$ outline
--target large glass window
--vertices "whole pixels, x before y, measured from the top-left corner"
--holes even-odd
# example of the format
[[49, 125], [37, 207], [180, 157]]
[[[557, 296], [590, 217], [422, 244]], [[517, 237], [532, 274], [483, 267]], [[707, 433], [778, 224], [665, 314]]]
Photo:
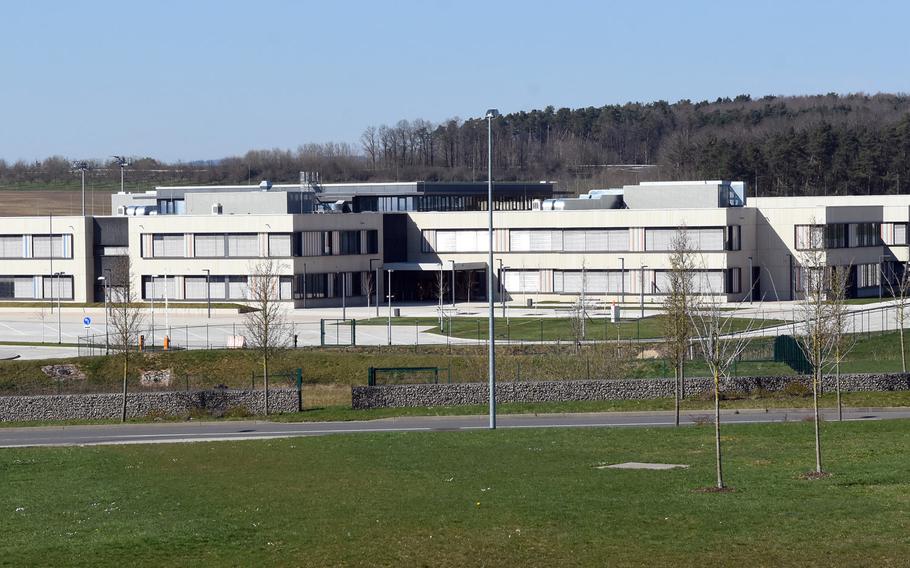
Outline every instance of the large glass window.
[[223, 234], [196, 234], [194, 237], [194, 252], [196, 257], [221, 257], [225, 256], [225, 239]]
[[184, 257], [184, 234], [154, 234], [152, 238], [153, 244], [152, 251], [155, 258], [163, 257]]
[[73, 276], [62, 276], [58, 277], [48, 276], [43, 277], [43, 297], [46, 299], [73, 299]]
[[259, 239], [258, 234], [227, 234], [227, 256], [234, 257], [243, 257], [247, 258], [259, 256]]
[[2, 235], [0, 238], [0, 258], [20, 258], [24, 257], [23, 235]]
[[35, 279], [31, 276], [0, 276], [0, 300], [29, 299], [35, 298]]
[[288, 257], [292, 256], [291, 239], [291, 234], [269, 234], [268, 237], [269, 257]]
[[72, 258], [72, 235], [54, 235], [34, 235], [32, 238], [33, 257], [38, 258]]

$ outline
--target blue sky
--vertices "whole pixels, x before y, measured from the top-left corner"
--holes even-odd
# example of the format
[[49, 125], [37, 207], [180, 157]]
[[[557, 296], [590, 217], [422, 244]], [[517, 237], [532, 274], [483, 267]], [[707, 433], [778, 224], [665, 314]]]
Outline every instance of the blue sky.
[[490, 106], [508, 112], [536, 108], [593, 106], [630, 101], [715, 99], [719, 96], [910, 91], [910, 41], [906, 32], [910, 5], [899, 2], [700, 2], [598, 2], [474, 1], [320, 2], [246, 1], [66, 2], [58, 1], [5, 2], [0, 9], [3, 31], [0, 35], [0, 160], [35, 159], [57, 154], [72, 158], [101, 158], [117, 153], [178, 161], [238, 155], [252, 148], [294, 148], [305, 142], [356, 141], [366, 126], [417, 118], [434, 121], [479, 115]]

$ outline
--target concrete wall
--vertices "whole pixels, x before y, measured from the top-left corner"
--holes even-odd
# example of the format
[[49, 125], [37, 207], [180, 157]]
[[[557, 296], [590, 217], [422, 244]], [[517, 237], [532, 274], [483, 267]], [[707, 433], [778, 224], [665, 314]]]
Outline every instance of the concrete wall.
[[[626, 379], [616, 380], [516, 382], [498, 383], [496, 390], [497, 399], [500, 403], [515, 402], [541, 402], [650, 399], [672, 397], [674, 393], [673, 379]], [[457, 383], [453, 384], [437, 384], [358, 386], [352, 387], [352, 408], [357, 409], [399, 407], [425, 407], [487, 404], [488, 390], [486, 383]], [[841, 376], [841, 390], [847, 392], [910, 390], [910, 374], [856, 374]], [[792, 383], [799, 383], [811, 390], [811, 377], [776, 376], [772, 377], [740, 377], [724, 381], [722, 387], [725, 392], [781, 391]], [[709, 378], [692, 378], [686, 380], [686, 395], [690, 397], [713, 392], [713, 381]], [[830, 392], [836, 387], [834, 377], [826, 376], [823, 382], [823, 389]]]
[[[82, 419], [118, 419], [122, 414], [122, 395], [114, 393], [95, 394], [24, 396], [12, 396], [0, 397], [0, 422], [23, 421], [48, 421]], [[194, 411], [200, 411], [217, 416], [236, 408], [244, 409], [251, 414], [261, 414], [263, 410], [263, 391], [235, 390], [216, 390], [212, 391], [180, 391], [132, 393], [127, 395], [127, 415], [131, 418], [143, 417], [155, 414], [182, 416]], [[269, 404], [271, 413], [295, 412], [299, 409], [296, 389], [270, 389]]]

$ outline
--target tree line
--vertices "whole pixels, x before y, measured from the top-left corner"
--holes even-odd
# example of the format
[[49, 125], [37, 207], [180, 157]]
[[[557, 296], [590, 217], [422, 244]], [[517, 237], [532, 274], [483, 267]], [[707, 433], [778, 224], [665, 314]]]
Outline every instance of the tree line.
[[[910, 96], [899, 94], [830, 95], [752, 98], [746, 95], [709, 101], [631, 103], [572, 109], [551, 107], [505, 114], [492, 121], [495, 178], [505, 180], [551, 180], [560, 182], [562, 190], [577, 191], [659, 179], [733, 179], [747, 181], [759, 195], [875, 194], [904, 192], [910, 180]], [[254, 183], [262, 179], [296, 182], [300, 171], [318, 171], [324, 182], [420, 180], [486, 180], [487, 124], [483, 118], [451, 119], [436, 123], [425, 120], [402, 120], [393, 125], [367, 126], [357, 143], [304, 144], [295, 149], [252, 150], [245, 154], [207, 162], [166, 163], [150, 158], [136, 160], [127, 172], [131, 184], [172, 183]], [[68, 159], [53, 157], [34, 163], [0, 161], [0, 185], [71, 182], [75, 178]], [[98, 162], [89, 176], [120, 182], [117, 167]]]

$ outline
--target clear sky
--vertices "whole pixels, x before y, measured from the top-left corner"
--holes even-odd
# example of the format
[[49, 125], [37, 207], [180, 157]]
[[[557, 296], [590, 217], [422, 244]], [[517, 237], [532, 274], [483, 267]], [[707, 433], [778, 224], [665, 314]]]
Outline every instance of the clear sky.
[[365, 126], [418, 118], [434, 121], [479, 115], [490, 106], [507, 112], [537, 108], [593, 106], [630, 101], [715, 99], [720, 96], [910, 91], [910, 2], [863, 1], [708, 2], [704, 1], [440, 1], [231, 1], [75, 2], [31, 0], [0, 4], [0, 160], [37, 159], [56, 154], [72, 158], [103, 158], [115, 153], [186, 161], [237, 155], [254, 148], [294, 148], [305, 142], [343, 141], [356, 143]]

